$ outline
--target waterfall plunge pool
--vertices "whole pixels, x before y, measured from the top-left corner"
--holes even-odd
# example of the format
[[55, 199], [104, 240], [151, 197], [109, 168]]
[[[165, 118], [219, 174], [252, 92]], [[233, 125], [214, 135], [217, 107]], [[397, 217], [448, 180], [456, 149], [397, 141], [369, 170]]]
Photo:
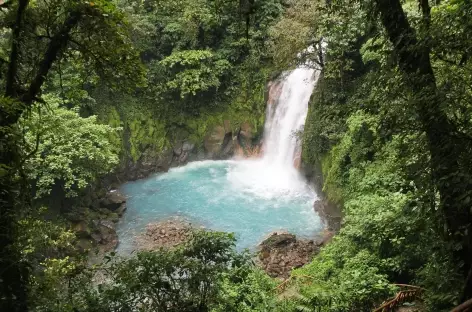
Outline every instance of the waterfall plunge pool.
[[194, 224], [210, 229], [235, 233], [237, 238], [237, 249], [253, 248], [269, 233], [279, 230], [286, 230], [301, 237], [312, 237], [322, 230], [321, 220], [313, 210], [313, 203], [317, 195], [295, 168], [291, 167], [269, 165], [263, 159], [259, 160], [237, 160], [192, 162], [182, 167], [172, 168], [168, 172], [154, 175], [146, 179], [125, 183], [120, 190], [128, 196], [127, 209], [117, 228], [120, 242], [118, 252], [131, 252], [134, 248], [134, 237], [145, 230], [147, 224], [162, 221], [175, 216], [179, 216]]
[[132, 251], [134, 237], [145, 230], [147, 224], [161, 221], [176, 216], [180, 216], [193, 223], [210, 229], [235, 233], [238, 239], [237, 248], [251, 248], [256, 246], [265, 236], [274, 231], [285, 230], [302, 237], [309, 237], [320, 232], [322, 228], [321, 222], [311, 206], [316, 199], [316, 193], [309, 186], [294, 166], [294, 160], [300, 157], [300, 143], [294, 134], [303, 129], [308, 109], [308, 103], [318, 76], [316, 71], [304, 66], [287, 73], [279, 85], [280, 89], [268, 92], [278, 96], [268, 102], [264, 132], [264, 156], [258, 160], [239, 160], [194, 162], [179, 168], [173, 168], [169, 172], [155, 175], [143, 180], [126, 183], [122, 188], [122, 192], [129, 197], [128, 209], [117, 228], [120, 241], [118, 251]]

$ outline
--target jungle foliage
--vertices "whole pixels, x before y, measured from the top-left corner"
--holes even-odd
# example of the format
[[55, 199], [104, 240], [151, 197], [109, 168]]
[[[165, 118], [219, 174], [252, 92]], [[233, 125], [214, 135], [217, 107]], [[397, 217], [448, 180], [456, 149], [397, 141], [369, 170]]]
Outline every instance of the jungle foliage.
[[[431, 1], [367, 0], [318, 1], [314, 0], [167, 0], [163, 1], [107, 0], [87, 1], [69, 0], [0, 0], [0, 240], [0, 310], [14, 311], [372, 311], [407, 285], [419, 289], [417, 301], [428, 311], [445, 311], [472, 298], [472, 218], [471, 214], [472, 166], [471, 88], [472, 4], [464, 0]], [[263, 124], [265, 83], [282, 70], [302, 64], [315, 67], [322, 72], [311, 100], [303, 138], [303, 157], [306, 168], [322, 171], [322, 187], [329, 200], [343, 208], [343, 228], [310, 264], [293, 271], [289, 291], [279, 298], [274, 294], [275, 282], [254, 266], [248, 254], [235, 252], [233, 235], [214, 232], [195, 232], [189, 242], [174, 249], [140, 253], [124, 260], [111, 256], [101, 266], [88, 266], [74, 234], [62, 222], [48, 220], [35, 203], [57, 186], [71, 198], [117, 167], [137, 161], [150, 150], [154, 157], [180, 139], [199, 143], [211, 127], [228, 118], [236, 125], [246, 120], [260, 130]]]
[[[399, 283], [419, 287], [426, 311], [448, 311], [461, 302], [470, 298], [470, 198], [471, 194], [470, 139], [470, 88], [469, 35], [464, 35], [472, 21], [464, 15], [470, 13], [472, 8], [467, 1], [416, 2], [380, 1], [334, 1], [329, 5], [321, 5], [311, 11], [312, 18], [289, 16], [301, 23], [307, 20], [316, 25], [310, 28], [316, 33], [306, 37], [306, 43], [313, 38], [321, 38], [327, 45], [323, 58], [323, 72], [311, 101], [304, 136], [304, 161], [323, 172], [323, 188], [329, 199], [343, 207], [344, 217], [341, 232], [310, 264], [294, 272], [294, 276], [311, 276], [293, 284], [303, 295], [299, 306], [306, 311], [318, 309], [329, 311], [371, 311], [404, 289]], [[315, 48], [314, 57], [320, 63]]]

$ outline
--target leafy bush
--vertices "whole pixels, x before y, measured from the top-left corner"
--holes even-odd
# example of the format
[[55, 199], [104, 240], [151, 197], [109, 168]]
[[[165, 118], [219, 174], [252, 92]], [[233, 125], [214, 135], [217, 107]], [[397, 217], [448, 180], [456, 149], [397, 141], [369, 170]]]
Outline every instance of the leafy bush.
[[[63, 273], [62, 280], [55, 278], [56, 297], [45, 301], [37, 300], [36, 311], [163, 311], [215, 311], [273, 311], [275, 304], [274, 282], [266, 275], [254, 267], [247, 253], [237, 253], [234, 249], [235, 238], [232, 234], [213, 232], [195, 231], [188, 242], [169, 250], [161, 250], [149, 252], [140, 252], [129, 258], [107, 257], [107, 262], [98, 267], [83, 271], [69, 279], [70, 270], [65, 268], [60, 260], [52, 263], [44, 270], [45, 274]], [[62, 284], [63, 289], [58, 291]]]

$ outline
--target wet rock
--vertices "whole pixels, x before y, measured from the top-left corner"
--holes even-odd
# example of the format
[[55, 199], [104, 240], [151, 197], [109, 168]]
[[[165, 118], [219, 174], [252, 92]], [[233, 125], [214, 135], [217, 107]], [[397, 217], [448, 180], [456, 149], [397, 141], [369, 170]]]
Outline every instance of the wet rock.
[[275, 232], [262, 242], [261, 245], [263, 249], [286, 246], [292, 243], [296, 242], [296, 236], [292, 234], [288, 233], [280, 233]]
[[111, 191], [106, 194], [105, 197], [100, 200], [100, 207], [106, 208], [112, 211], [119, 209], [122, 204], [126, 202], [126, 197], [118, 192], [119, 191]]
[[222, 145], [221, 156], [223, 158], [228, 158], [232, 156], [233, 156], [235, 149], [235, 142], [233, 141], [233, 137], [231, 132], [230, 132], [225, 135]]
[[283, 81], [284, 80], [281, 79], [270, 82], [267, 87], [268, 91], [266, 96], [267, 98], [267, 105], [276, 105], [278, 100], [279, 99], [282, 92], [283, 86]]
[[122, 217], [124, 213], [127, 209], [126, 203], [123, 203], [115, 212], [117, 213], [119, 217]]
[[[115, 225], [112, 221], [108, 220], [99, 220], [98, 222], [98, 226], [102, 226], [112, 230], [115, 230]], [[98, 221], [93, 220], [96, 222]]]
[[123, 180], [129, 180], [131, 181], [146, 177], [153, 173], [167, 171], [170, 167], [174, 158], [174, 149], [167, 149], [157, 153], [153, 150], [148, 150], [144, 152], [138, 161], [129, 160], [126, 166], [120, 174]]
[[271, 277], [286, 278], [289, 276], [292, 269], [300, 267], [309, 262], [316, 253], [318, 252], [319, 248], [312, 240], [301, 239], [297, 239], [295, 235], [285, 232], [275, 232], [270, 235], [259, 245], [260, 249], [257, 262], [259, 266], [265, 270]]
[[183, 151], [182, 149], [182, 145], [180, 144], [176, 145], [173, 149], [173, 152], [175, 156], [179, 156], [181, 155]]

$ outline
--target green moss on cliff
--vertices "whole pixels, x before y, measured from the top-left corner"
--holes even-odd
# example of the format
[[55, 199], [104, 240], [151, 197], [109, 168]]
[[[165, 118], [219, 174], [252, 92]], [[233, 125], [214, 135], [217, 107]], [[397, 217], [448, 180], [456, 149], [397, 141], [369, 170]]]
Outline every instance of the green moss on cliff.
[[116, 94], [98, 94], [100, 104], [95, 108], [103, 123], [121, 126], [124, 130], [121, 135], [113, 138], [116, 147], [121, 151], [122, 161], [126, 162], [130, 160], [135, 163], [145, 154], [157, 157], [162, 153], [180, 142], [187, 141], [194, 143], [198, 150], [202, 150], [205, 137], [216, 127], [220, 126], [236, 135], [243, 123], [249, 123], [255, 137], [260, 137], [263, 130], [265, 115], [265, 93], [269, 70], [262, 70], [261, 72], [252, 74], [250, 78], [244, 77], [240, 79], [241, 87], [232, 91], [233, 95], [229, 103], [222, 105], [217, 109], [200, 109], [198, 114], [190, 115], [166, 108], [165, 103], [151, 102], [145, 98]]

